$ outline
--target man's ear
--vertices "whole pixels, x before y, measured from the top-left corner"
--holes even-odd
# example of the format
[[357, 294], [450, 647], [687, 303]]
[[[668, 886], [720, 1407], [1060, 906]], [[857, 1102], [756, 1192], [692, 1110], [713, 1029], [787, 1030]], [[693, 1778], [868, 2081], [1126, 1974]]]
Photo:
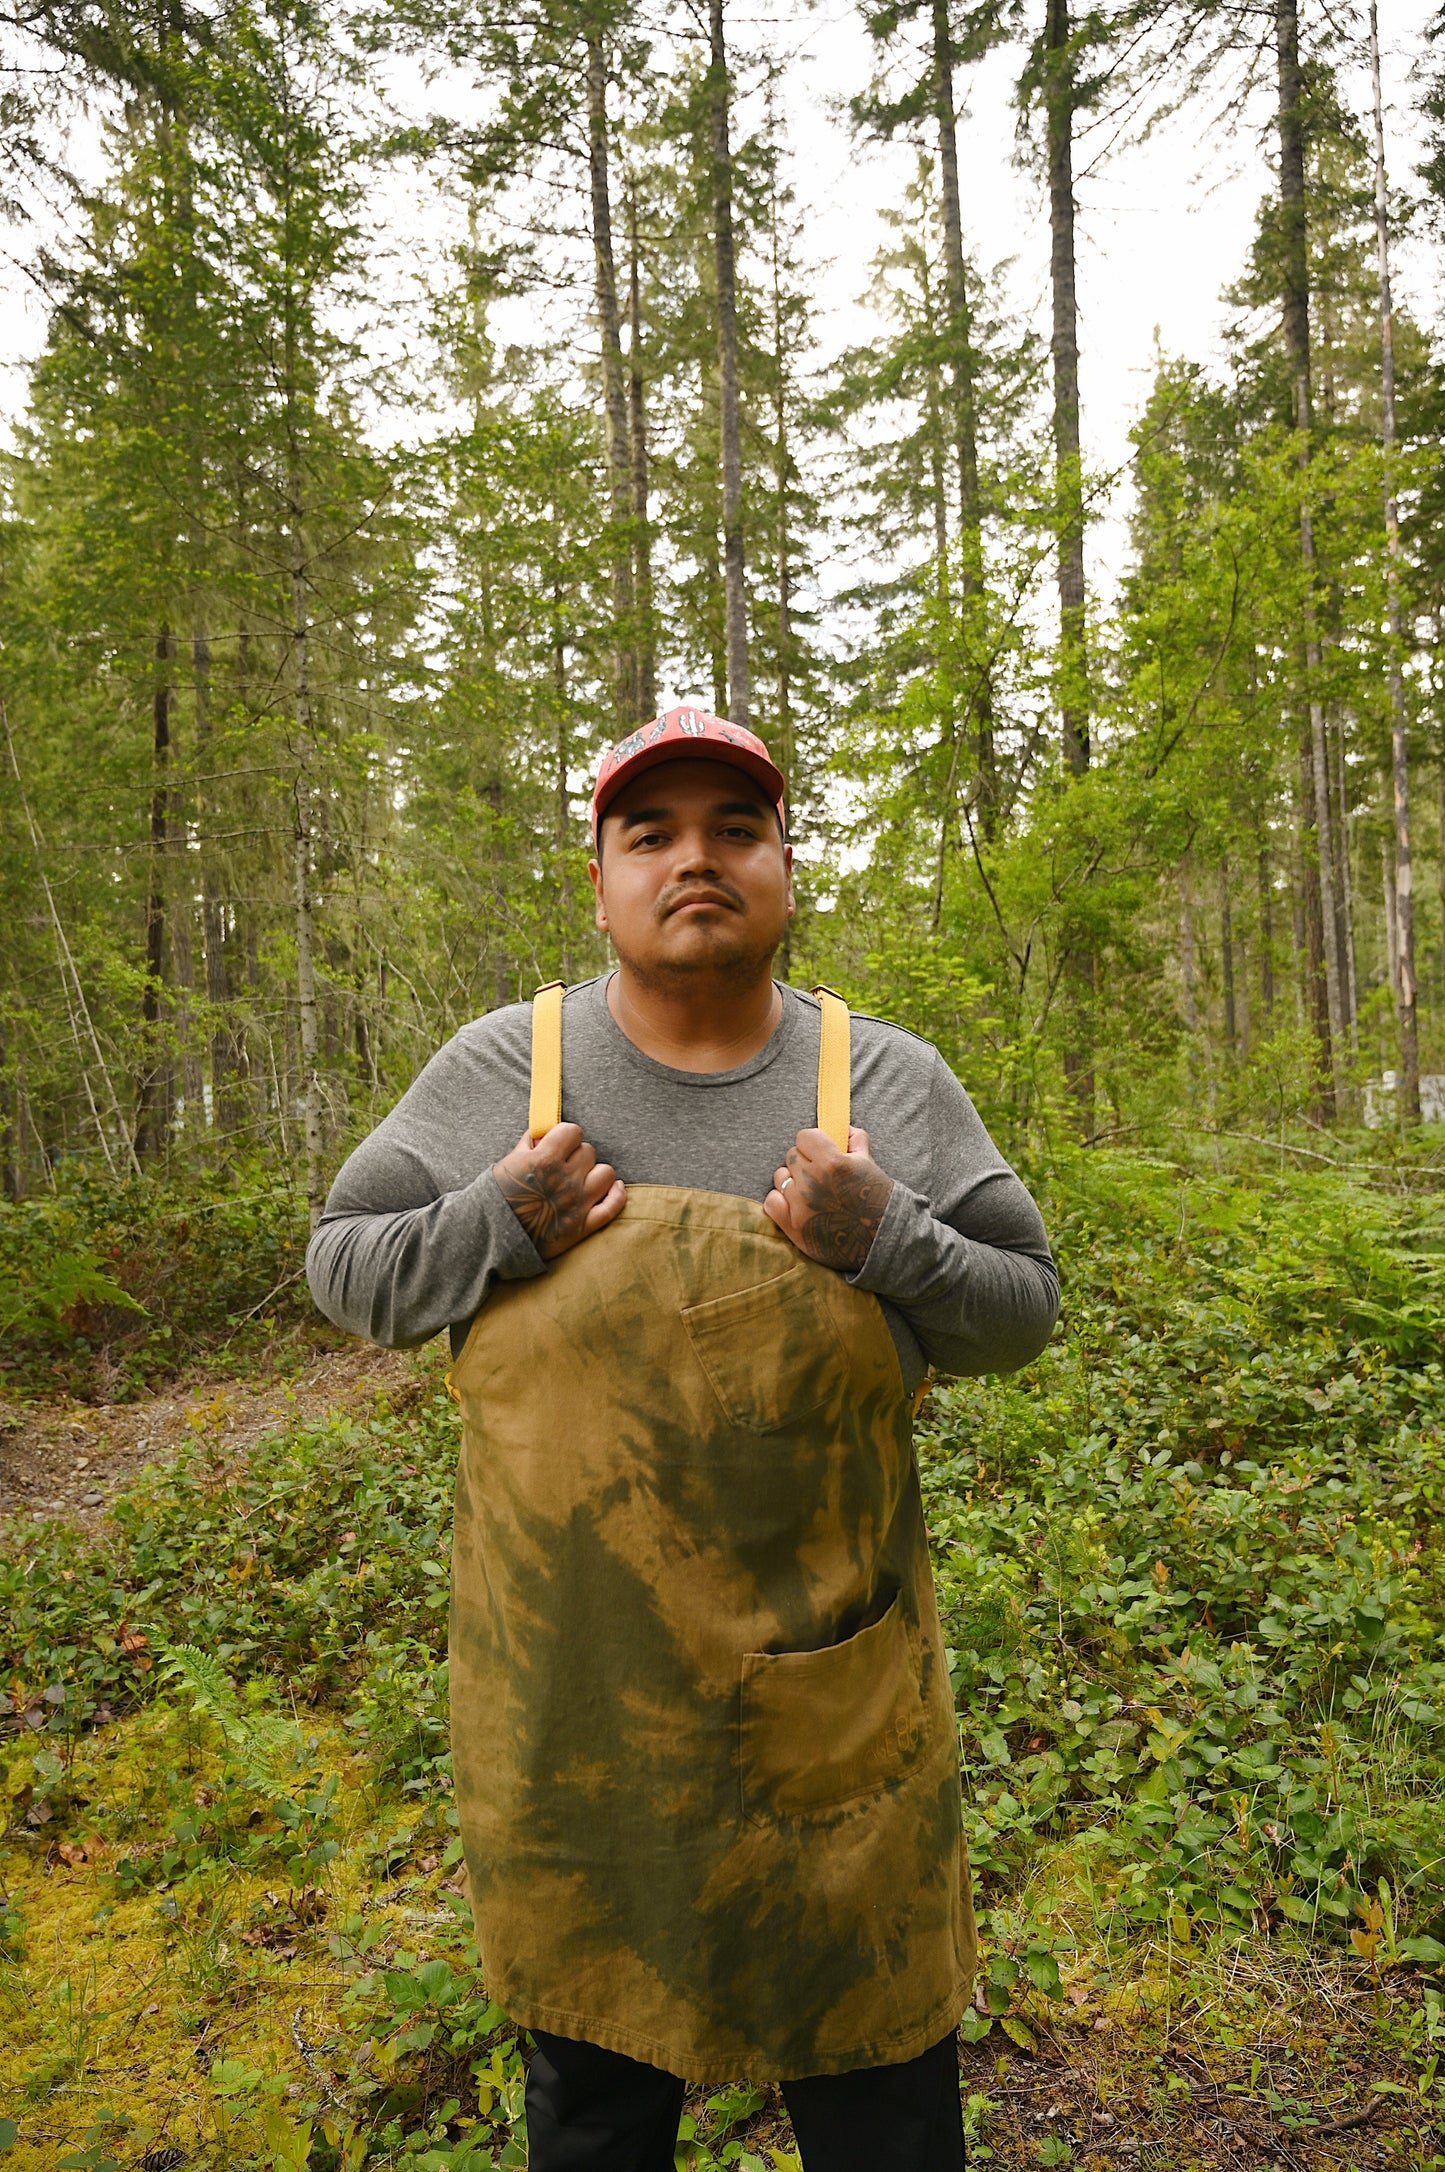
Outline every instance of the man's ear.
[[608, 926], [602, 888], [602, 872], [600, 862], [595, 856], [588, 861], [588, 873], [594, 889], [595, 899], [595, 923], [598, 929], [605, 932]]
[[793, 866], [793, 851], [791, 845], [785, 844], [784, 852], [787, 881], [787, 909], [789, 917], [793, 916], [796, 910], [796, 899], [792, 876]]

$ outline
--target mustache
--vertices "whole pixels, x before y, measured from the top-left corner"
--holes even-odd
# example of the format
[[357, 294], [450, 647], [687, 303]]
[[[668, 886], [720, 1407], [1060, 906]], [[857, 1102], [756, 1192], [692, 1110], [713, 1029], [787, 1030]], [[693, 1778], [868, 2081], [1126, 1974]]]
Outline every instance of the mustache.
[[739, 912], [745, 908], [741, 893], [728, 882], [713, 879], [705, 882], [689, 881], [670, 886], [659, 896], [657, 907], [659, 917], [666, 917], [681, 906], [694, 902], [723, 902]]

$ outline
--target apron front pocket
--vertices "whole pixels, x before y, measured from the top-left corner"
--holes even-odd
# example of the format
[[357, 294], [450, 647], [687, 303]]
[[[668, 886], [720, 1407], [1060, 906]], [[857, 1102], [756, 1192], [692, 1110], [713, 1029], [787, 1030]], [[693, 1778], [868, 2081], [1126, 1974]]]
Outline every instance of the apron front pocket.
[[813, 1651], [742, 1655], [740, 1760], [743, 1814], [757, 1821], [825, 1811], [872, 1793], [916, 1763], [924, 1747], [924, 1716], [917, 1655], [900, 1596], [895, 1595], [883, 1617], [840, 1644]]
[[684, 1326], [719, 1404], [733, 1424], [761, 1434], [779, 1430], [819, 1408], [838, 1393], [846, 1372], [846, 1353], [817, 1275], [830, 1271], [803, 1260], [778, 1277], [705, 1302], [680, 1308]]

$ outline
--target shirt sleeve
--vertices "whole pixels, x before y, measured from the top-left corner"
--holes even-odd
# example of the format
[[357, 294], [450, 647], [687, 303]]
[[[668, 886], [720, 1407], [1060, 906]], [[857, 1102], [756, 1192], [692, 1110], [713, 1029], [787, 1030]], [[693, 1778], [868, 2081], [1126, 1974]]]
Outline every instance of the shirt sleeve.
[[522, 1280], [542, 1273], [546, 1267], [491, 1175], [492, 1155], [470, 1180], [446, 1189], [438, 1172], [448, 1130], [455, 1139], [464, 1056], [454, 1041], [436, 1054], [389, 1116], [350, 1155], [336, 1178], [305, 1258], [309, 1285], [317, 1308], [338, 1327], [389, 1347], [412, 1348], [479, 1311], [498, 1282]]
[[1059, 1284], [1040, 1213], [1026, 1187], [999, 1153], [967, 1094], [937, 1054], [929, 1098], [932, 1173], [931, 1200], [896, 1181], [867, 1258], [851, 1281], [896, 1308], [909, 1325], [931, 1366], [945, 1374], [972, 1375], [1016, 1370], [1038, 1355], [1048, 1339], [1058, 1312]]

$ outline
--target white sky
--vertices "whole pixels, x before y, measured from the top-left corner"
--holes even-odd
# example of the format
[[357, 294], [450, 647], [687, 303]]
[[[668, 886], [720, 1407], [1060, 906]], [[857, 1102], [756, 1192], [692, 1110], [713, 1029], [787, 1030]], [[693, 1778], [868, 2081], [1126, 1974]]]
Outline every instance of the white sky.
[[[1202, 102], [1078, 180], [1081, 392], [1086, 458], [1096, 469], [1122, 470], [1128, 461], [1128, 428], [1148, 392], [1156, 335], [1166, 350], [1207, 362], [1219, 354], [1223, 288], [1240, 274], [1266, 176], [1267, 102], [1227, 141]], [[860, 148], [851, 138], [838, 106], [867, 83], [873, 54], [856, 9], [834, 0], [805, 14], [779, 0], [776, 13], [736, 14], [731, 33], [739, 49], [766, 43], [792, 56], [784, 92], [798, 203], [804, 214], [824, 355], [865, 336], [870, 320], [859, 302], [872, 256], [885, 239], [878, 211], [898, 198], [913, 169], [913, 153], [904, 147]], [[1048, 336], [1047, 217], [1040, 184], [1016, 166], [1012, 92], [1018, 54], [1005, 49], [960, 79], [962, 192], [966, 242], [981, 267], [1014, 259], [1008, 301]], [[35, 236], [11, 230], [0, 243], [0, 430], [8, 436], [24, 406], [26, 366], [44, 339], [44, 305], [23, 264]], [[1436, 0], [1383, 0], [1381, 20], [1388, 153], [1394, 186], [1409, 185], [1419, 148], [1409, 80]], [[382, 281], [414, 275], [428, 227], [435, 246], [450, 220], [435, 198], [398, 179], [386, 192], [382, 221], [395, 248], [380, 257]], [[1437, 320], [1438, 259], [1408, 245], [1397, 253], [1397, 298], [1426, 322]], [[1127, 482], [1090, 534], [1091, 582], [1106, 592], [1122, 562]], [[1368, 79], [1360, 68], [1344, 78], [1362, 121], [1368, 117]], [[75, 150], [93, 169], [100, 155], [93, 127], [81, 126]]]

